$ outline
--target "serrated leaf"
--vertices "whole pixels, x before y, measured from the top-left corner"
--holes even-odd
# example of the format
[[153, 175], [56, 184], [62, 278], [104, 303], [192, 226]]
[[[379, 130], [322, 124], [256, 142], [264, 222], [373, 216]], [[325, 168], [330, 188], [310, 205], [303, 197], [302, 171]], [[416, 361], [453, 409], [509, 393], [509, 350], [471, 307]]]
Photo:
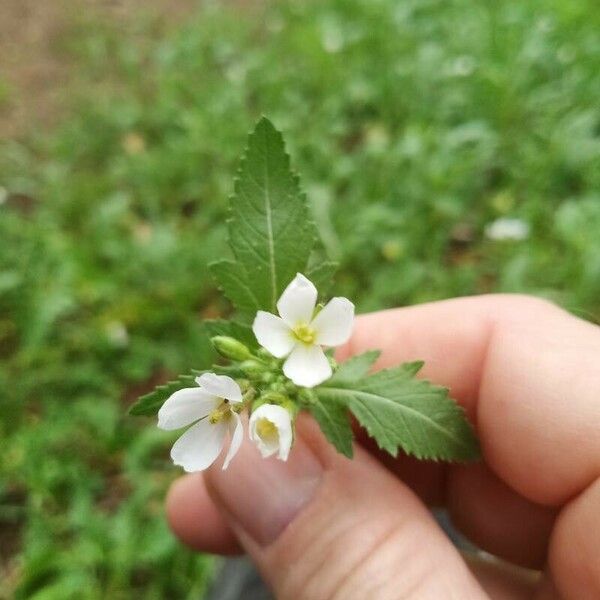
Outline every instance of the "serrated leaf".
[[463, 411], [448, 395], [447, 389], [413, 378], [423, 363], [409, 363], [399, 367], [380, 371], [359, 381], [345, 382], [319, 387], [315, 391], [323, 403], [335, 402], [345, 403], [360, 423], [375, 440], [380, 448], [396, 457], [399, 447], [405, 452], [422, 459], [457, 461], [473, 460], [479, 457], [479, 444], [471, 426], [467, 420]]
[[248, 138], [248, 145], [243, 157], [231, 204], [231, 217], [229, 221], [229, 242], [240, 269], [245, 273], [246, 281], [251, 283], [259, 308], [275, 313], [277, 299], [296, 274], [305, 270], [314, 243], [315, 233], [314, 226], [309, 216], [306, 200], [300, 190], [298, 178], [291, 171], [289, 158], [285, 151], [283, 138], [268, 119], [263, 117]]
[[335, 447], [339, 452], [352, 459], [353, 453], [352, 443], [353, 441], [353, 433], [350, 425], [347, 407], [342, 403], [335, 401], [324, 402], [317, 394], [313, 394], [313, 401], [305, 406], [311, 413], [319, 425], [324, 435]]
[[330, 261], [325, 261], [308, 268], [305, 274], [308, 279], [316, 286], [321, 296], [323, 295], [327, 295], [333, 281], [334, 276], [338, 268], [338, 263]]
[[189, 374], [179, 375], [176, 379], [160, 385], [156, 387], [153, 391], [139, 398], [129, 409], [129, 414], [136, 416], [150, 416], [155, 415], [168, 397], [178, 390], [183, 388], [196, 386], [195, 378], [203, 372], [194, 370]]
[[379, 356], [381, 351], [376, 350], [372, 350], [356, 356], [354, 356], [340, 364], [337, 370], [332, 377], [323, 384], [325, 386], [334, 386], [339, 383], [348, 383], [359, 380], [365, 377]]
[[251, 286], [249, 284], [245, 273], [240, 264], [229, 260], [222, 260], [209, 265], [210, 270], [217, 282], [219, 287], [236, 308], [242, 313], [254, 314], [260, 308], [260, 304]]
[[228, 336], [236, 339], [243, 343], [251, 349], [256, 348], [258, 344], [251, 327], [247, 325], [231, 320], [217, 319], [212, 320], [205, 320], [204, 325], [209, 337], [220, 336]]

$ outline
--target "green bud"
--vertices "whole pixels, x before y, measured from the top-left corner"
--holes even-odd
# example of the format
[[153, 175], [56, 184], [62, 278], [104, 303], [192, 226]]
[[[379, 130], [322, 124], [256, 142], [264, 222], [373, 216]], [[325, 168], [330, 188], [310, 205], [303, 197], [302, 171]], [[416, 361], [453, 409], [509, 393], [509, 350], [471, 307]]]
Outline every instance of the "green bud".
[[301, 388], [298, 394], [298, 397], [301, 403], [306, 404], [313, 404], [316, 399], [313, 391], [306, 388]]
[[268, 384], [274, 381], [275, 376], [272, 372], [268, 371], [264, 371], [260, 376], [260, 381]]
[[253, 356], [249, 349], [241, 342], [234, 338], [226, 336], [216, 336], [211, 338], [211, 342], [218, 353], [222, 356], [229, 359], [237, 361], [243, 361], [252, 358]]
[[287, 381], [284, 385], [286, 392], [290, 394], [294, 394], [298, 389], [296, 385], [292, 382], [291, 381]]
[[256, 378], [261, 377], [265, 374], [265, 365], [259, 361], [255, 359], [249, 359], [245, 360], [239, 365], [241, 370], [248, 376], [252, 378]]
[[286, 393], [286, 386], [283, 382], [275, 381], [269, 385], [269, 390], [270, 390], [277, 393], [284, 394]]
[[260, 400], [264, 403], [282, 405], [291, 400], [286, 395], [275, 391], [268, 391], [260, 396]]
[[336, 371], [338, 367], [338, 362], [332, 357], [328, 356], [328, 361], [333, 371]]
[[269, 359], [273, 358], [273, 357], [270, 352], [269, 352], [264, 348], [260, 348], [257, 352], [258, 357], [264, 359]]

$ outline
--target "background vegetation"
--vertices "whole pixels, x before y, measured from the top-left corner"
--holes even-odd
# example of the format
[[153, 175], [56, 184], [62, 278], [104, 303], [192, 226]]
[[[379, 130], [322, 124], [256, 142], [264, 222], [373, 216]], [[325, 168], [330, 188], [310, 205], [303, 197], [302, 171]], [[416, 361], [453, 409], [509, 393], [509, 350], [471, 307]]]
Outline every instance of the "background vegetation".
[[[128, 30], [91, 12], [75, 15], [59, 40], [62, 54], [73, 68], [60, 100], [68, 109], [54, 127], [8, 137], [0, 146], [0, 597], [46, 599], [199, 598], [205, 586], [210, 563], [178, 546], [164, 523], [161, 498], [176, 472], [167, 458], [171, 436], [124, 414], [134, 397], [170, 375], [203, 364], [209, 353], [200, 324], [201, 317], [227, 314], [228, 306], [216, 292], [205, 264], [223, 255], [225, 206], [245, 134], [263, 112], [284, 131], [329, 254], [341, 263], [337, 292], [355, 299], [361, 311], [489, 291], [524, 292], [546, 296], [587, 319], [600, 320], [600, 14], [594, 0], [484, 3], [462, 0], [336, 0], [328, 2], [281, 0], [254, 4], [203, 2], [176, 26], [165, 27], [161, 19], [134, 18]], [[485, 233], [501, 217], [519, 218], [530, 230], [525, 240], [495, 240]], [[12, 91], [0, 74], [0, 103], [10, 103]]]

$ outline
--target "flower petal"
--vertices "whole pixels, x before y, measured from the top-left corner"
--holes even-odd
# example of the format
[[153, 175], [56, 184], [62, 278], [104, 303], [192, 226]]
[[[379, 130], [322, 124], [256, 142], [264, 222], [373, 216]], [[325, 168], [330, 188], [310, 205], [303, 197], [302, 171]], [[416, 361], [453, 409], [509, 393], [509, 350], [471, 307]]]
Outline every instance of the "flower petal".
[[258, 311], [253, 324], [253, 331], [260, 345], [266, 349], [277, 358], [281, 358], [287, 355], [292, 349], [295, 343], [292, 333], [288, 325], [279, 317], [264, 311]]
[[242, 394], [238, 384], [231, 378], [225, 375], [217, 375], [214, 373], [205, 373], [195, 379], [196, 383], [207, 392], [219, 398], [224, 398], [233, 402], [242, 402]]
[[331, 346], [338, 346], [348, 341], [351, 335], [354, 318], [354, 305], [347, 298], [337, 297], [330, 300], [326, 306], [320, 311], [311, 324], [317, 334], [316, 343]]
[[292, 328], [299, 324], [307, 324], [311, 322], [317, 299], [317, 288], [303, 275], [298, 273], [282, 294], [277, 304], [277, 308], [283, 320]]
[[208, 467], [216, 460], [222, 449], [227, 431], [227, 423], [223, 421], [213, 425], [207, 418], [192, 426], [176, 441], [171, 450], [171, 457], [174, 463], [184, 468], [186, 472], [202, 471]]
[[320, 346], [316, 345], [307, 345], [299, 343], [293, 350], [283, 365], [283, 373], [297, 385], [307, 387], [313, 387], [321, 383], [327, 379], [332, 375], [332, 370], [328, 360]]
[[217, 406], [217, 399], [212, 395], [196, 387], [194, 388], [185, 388], [177, 391], [170, 396], [161, 407], [158, 413], [158, 427], [165, 430], [171, 430], [180, 428], [189, 425], [207, 415]]
[[229, 448], [222, 468], [223, 470], [227, 469], [231, 460], [238, 451], [243, 440], [243, 427], [242, 422], [238, 414], [233, 413], [228, 425], [231, 438]]

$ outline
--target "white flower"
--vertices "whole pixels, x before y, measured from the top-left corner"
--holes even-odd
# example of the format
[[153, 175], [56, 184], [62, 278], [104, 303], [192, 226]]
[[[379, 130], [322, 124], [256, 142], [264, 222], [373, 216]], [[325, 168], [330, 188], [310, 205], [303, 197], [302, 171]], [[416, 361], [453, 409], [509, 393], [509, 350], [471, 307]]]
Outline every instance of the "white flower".
[[231, 441], [223, 466], [225, 470], [240, 447], [243, 436], [243, 427], [239, 415], [231, 408], [242, 401], [242, 393], [237, 383], [228, 376], [220, 376], [213, 373], [207, 373], [195, 378], [199, 388], [185, 388], [174, 393], [165, 401], [158, 414], [158, 427], [167, 430], [179, 429], [194, 423], [174, 444], [171, 451], [171, 457], [174, 463], [182, 467], [188, 472], [200, 471], [206, 469], [217, 459], [223, 448], [227, 434], [230, 433]]
[[497, 219], [487, 226], [485, 230], [486, 236], [490, 239], [498, 241], [510, 240], [519, 241], [524, 240], [528, 238], [530, 229], [528, 223], [520, 219], [507, 217]]
[[293, 439], [292, 426], [290, 414], [286, 409], [279, 405], [267, 404], [263, 404], [252, 413], [249, 423], [249, 433], [251, 440], [255, 442], [262, 456], [265, 458], [277, 453], [277, 458], [284, 461], [288, 458]]
[[317, 295], [317, 289], [303, 274], [297, 274], [295, 278], [284, 291], [277, 304], [280, 317], [264, 311], [258, 311], [253, 324], [253, 331], [259, 343], [277, 358], [287, 357], [283, 367], [283, 373], [297, 385], [307, 387], [314, 387], [332, 376], [332, 369], [320, 345], [338, 346], [346, 342], [350, 337], [354, 318], [354, 306], [347, 298], [335, 297], [314, 317]]

